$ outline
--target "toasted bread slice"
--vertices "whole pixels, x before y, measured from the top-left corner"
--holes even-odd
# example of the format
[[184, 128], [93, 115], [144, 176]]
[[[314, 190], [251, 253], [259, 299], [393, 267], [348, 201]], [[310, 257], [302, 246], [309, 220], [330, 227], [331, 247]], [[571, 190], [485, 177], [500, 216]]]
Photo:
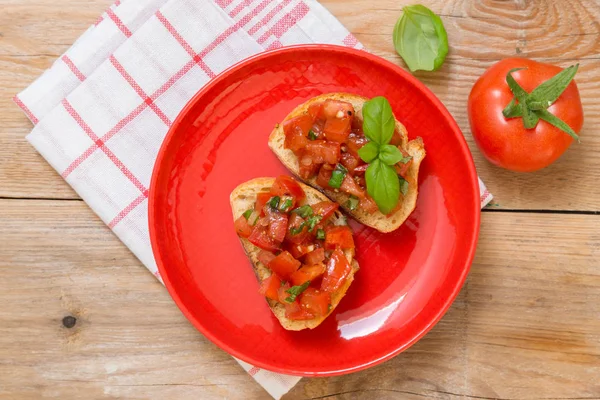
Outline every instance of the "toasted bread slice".
[[[285, 329], [296, 331], [316, 328], [335, 309], [347, 291], [354, 279], [355, 274], [359, 268], [358, 262], [354, 258], [354, 250], [347, 250], [343, 252], [353, 268], [344, 285], [336, 292], [331, 294], [331, 308], [328, 314], [322, 317], [309, 320], [297, 321], [286, 318], [284, 306], [278, 302], [266, 298], [268, 305]], [[256, 178], [237, 186], [230, 195], [230, 200], [234, 221], [238, 218], [247, 210], [253, 208], [259, 192], [268, 192], [274, 182], [275, 178]], [[251, 262], [256, 276], [259, 282], [265, 279], [271, 275], [271, 271], [258, 260], [259, 248], [251, 243], [246, 239], [240, 237], [241, 244]], [[299, 183], [307, 195], [307, 203], [312, 204], [329, 200], [322, 193], [304, 184]], [[337, 211], [333, 217], [335, 225], [347, 225], [346, 218], [342, 213]]]
[[[358, 221], [381, 232], [390, 232], [396, 230], [405, 221], [415, 208], [418, 192], [418, 173], [420, 165], [426, 154], [422, 140], [420, 137], [408, 142], [407, 129], [396, 119], [396, 127], [402, 138], [401, 147], [413, 157], [413, 161], [407, 173], [408, 193], [400, 198], [401, 206], [397, 211], [388, 216], [378, 211], [370, 214], [359, 208], [353, 211], [347, 208], [346, 204], [350, 196], [344, 193], [320, 187], [316, 182], [316, 177], [303, 181], [322, 192], [332, 200], [336, 202]], [[285, 135], [283, 129], [282, 124], [278, 124], [272, 132], [269, 138], [269, 146], [284, 165], [299, 179], [299, 160], [291, 150], [284, 148]], [[356, 112], [356, 117], [362, 120], [362, 107], [368, 99], [358, 95], [343, 93], [331, 93], [318, 96], [298, 106], [286, 117], [284, 121], [298, 116], [308, 112], [308, 108], [311, 104], [329, 99], [344, 101], [352, 104]]]

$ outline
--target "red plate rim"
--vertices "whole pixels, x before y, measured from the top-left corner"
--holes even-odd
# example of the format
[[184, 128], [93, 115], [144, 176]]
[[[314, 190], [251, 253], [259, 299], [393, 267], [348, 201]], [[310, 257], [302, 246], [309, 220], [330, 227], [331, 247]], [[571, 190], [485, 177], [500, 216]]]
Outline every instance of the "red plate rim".
[[291, 53], [302, 50], [339, 53], [339, 56], [350, 55], [364, 58], [384, 68], [390, 69], [417, 87], [442, 113], [456, 135], [460, 148], [468, 159], [468, 181], [474, 198], [480, 198], [478, 178], [471, 153], [460, 128], [448, 110], [429, 88], [411, 74], [392, 62], [365, 51], [336, 45], [310, 44], [306, 45], [294, 45], [267, 51], [248, 57], [227, 69], [198, 91], [182, 109], [168, 131], [158, 153], [153, 170], [149, 191], [148, 204], [149, 229], [151, 244], [156, 263], [165, 286], [178, 307], [187, 319], [207, 338], [227, 353], [254, 366], [274, 372], [305, 377], [319, 377], [345, 375], [372, 367], [390, 359], [409, 348], [424, 336], [445, 314], [454, 301], [461, 289], [469, 272], [474, 258], [480, 230], [480, 209], [476, 202], [473, 214], [475, 230], [462, 273], [456, 282], [451, 294], [435, 316], [415, 335], [410, 340], [383, 356], [366, 363], [342, 370], [310, 372], [275, 367], [259, 360], [247, 356], [228, 346], [215, 336], [190, 312], [174, 289], [161, 259], [157, 233], [155, 226], [156, 218], [154, 210], [154, 195], [160, 168], [166, 155], [166, 150], [181, 121], [197, 101], [219, 83], [241, 69], [255, 62], [280, 54]]

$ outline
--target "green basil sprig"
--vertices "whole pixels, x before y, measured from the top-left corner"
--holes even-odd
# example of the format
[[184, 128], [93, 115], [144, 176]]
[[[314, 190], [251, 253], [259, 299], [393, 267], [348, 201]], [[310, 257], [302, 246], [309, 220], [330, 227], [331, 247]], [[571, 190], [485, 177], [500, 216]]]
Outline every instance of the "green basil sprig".
[[393, 165], [406, 159], [397, 147], [389, 144], [395, 130], [395, 121], [390, 104], [384, 97], [376, 97], [365, 103], [362, 110], [363, 116], [363, 130], [369, 142], [359, 149], [358, 153], [362, 160], [369, 164], [365, 174], [367, 191], [374, 200], [382, 213], [389, 214], [397, 205], [401, 191], [399, 178]]
[[403, 15], [396, 23], [393, 34], [393, 38], [394, 46], [397, 52], [403, 59], [412, 72], [419, 70], [433, 71], [437, 69], [444, 63], [448, 50], [448, 43], [447, 34], [442, 21], [439, 16], [423, 5], [412, 5], [403, 8]]
[[547, 122], [568, 134], [579, 142], [579, 137], [575, 131], [567, 124], [559, 118], [547, 110], [560, 96], [566, 89], [573, 79], [578, 69], [578, 63], [565, 69], [556, 75], [537, 86], [531, 93], [527, 93], [519, 84], [512, 75], [516, 71], [522, 70], [525, 68], [515, 68], [508, 71], [506, 78], [507, 83], [515, 98], [507, 105], [503, 111], [504, 117], [508, 119], [513, 118], [522, 118], [525, 129], [533, 129], [541, 119]]

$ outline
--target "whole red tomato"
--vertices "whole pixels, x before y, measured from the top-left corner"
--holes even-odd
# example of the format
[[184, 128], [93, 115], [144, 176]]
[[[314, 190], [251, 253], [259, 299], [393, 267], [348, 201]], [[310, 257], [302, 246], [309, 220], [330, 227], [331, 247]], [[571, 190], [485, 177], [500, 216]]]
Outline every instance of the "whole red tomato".
[[[502, 112], [514, 97], [506, 81], [507, 72], [514, 68], [527, 68], [511, 74], [527, 93], [531, 93], [537, 86], [551, 78], [561, 71], [559, 67], [526, 59], [510, 58], [494, 64], [478, 79], [471, 91], [468, 101], [468, 113], [471, 129], [477, 145], [489, 161], [496, 165], [510, 170], [522, 172], [536, 171], [549, 165], [561, 156], [573, 141], [572, 136], [541, 119], [533, 129], [525, 129], [522, 118], [505, 119]], [[560, 96], [547, 110], [570, 126], [575, 132], [579, 133], [583, 124], [583, 112], [579, 94], [575, 81], [571, 82]]]

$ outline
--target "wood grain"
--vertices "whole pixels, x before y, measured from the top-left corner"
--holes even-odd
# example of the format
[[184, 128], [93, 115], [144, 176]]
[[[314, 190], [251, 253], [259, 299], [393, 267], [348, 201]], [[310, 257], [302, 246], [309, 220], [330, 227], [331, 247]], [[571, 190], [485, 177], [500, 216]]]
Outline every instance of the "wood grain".
[[[0, 375], [0, 399], [35, 399], [45, 396], [67, 400], [79, 398], [84, 391], [91, 398], [160, 398], [199, 399], [226, 398], [267, 399], [265, 392], [226, 354], [200, 335], [184, 318], [164, 289], [81, 201], [0, 200], [3, 224], [0, 235], [0, 303]], [[507, 213], [484, 213], [478, 252], [467, 283], [448, 313], [425, 338], [401, 355], [377, 367], [344, 377], [302, 380], [285, 399], [331, 398], [350, 399], [432, 398], [449, 399], [468, 397], [491, 399], [572, 398], [600, 398], [600, 290], [600, 236], [597, 229], [600, 216], [562, 215]], [[74, 328], [66, 329], [61, 320], [68, 315], [78, 318]], [[548, 232], [542, 240], [538, 232]]]
[[[596, 133], [600, 128], [600, 102], [596, 99], [600, 85], [600, 3], [593, 0], [495, 1], [456, 0], [443, 2], [430, 0], [422, 2], [442, 16], [448, 32], [451, 48], [448, 60], [441, 70], [431, 73], [420, 72], [416, 75], [438, 95], [459, 123], [471, 148], [478, 171], [496, 198], [491, 207], [505, 209], [537, 209], [599, 211], [600, 186], [595, 183], [600, 177], [600, 139]], [[478, 76], [496, 60], [516, 55], [536, 58], [564, 66], [577, 62], [581, 64], [577, 79], [584, 105], [585, 119], [581, 145], [575, 145], [553, 166], [534, 174], [515, 174], [492, 166], [481, 155], [472, 140], [466, 114], [466, 103], [469, 91]], [[107, 6], [105, 0], [64, 1], [59, 9], [51, 0], [36, 0], [25, 2], [0, 0], [0, 6], [7, 11], [0, 15], [0, 170], [0, 197], [67, 198], [77, 197], [51, 168], [44, 163], [22, 137], [31, 127], [24, 116], [9, 99], [31, 82], [95, 20], [99, 12]], [[394, 24], [407, 0], [379, 0], [375, 2], [360, 0], [322, 0], [323, 4], [351, 30], [370, 51], [402, 66], [404, 62], [394, 53], [391, 34]], [[31, 178], [22, 180], [21, 171]], [[18, 18], [19, 24], [11, 23]]]

